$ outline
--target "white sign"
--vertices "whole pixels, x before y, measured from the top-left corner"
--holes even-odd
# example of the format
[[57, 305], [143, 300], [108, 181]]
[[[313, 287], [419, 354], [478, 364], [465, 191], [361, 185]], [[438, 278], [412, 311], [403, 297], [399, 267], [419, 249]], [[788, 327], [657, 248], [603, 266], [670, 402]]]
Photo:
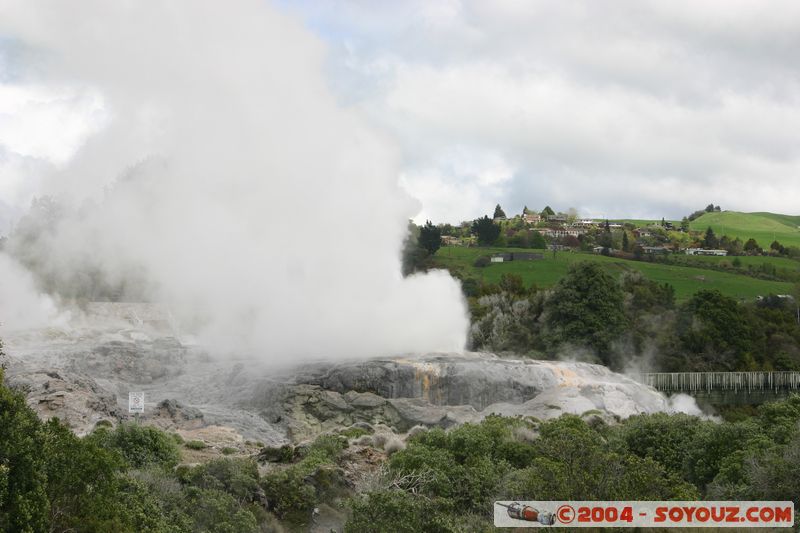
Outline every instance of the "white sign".
[[144, 413], [144, 392], [129, 392], [129, 413]]

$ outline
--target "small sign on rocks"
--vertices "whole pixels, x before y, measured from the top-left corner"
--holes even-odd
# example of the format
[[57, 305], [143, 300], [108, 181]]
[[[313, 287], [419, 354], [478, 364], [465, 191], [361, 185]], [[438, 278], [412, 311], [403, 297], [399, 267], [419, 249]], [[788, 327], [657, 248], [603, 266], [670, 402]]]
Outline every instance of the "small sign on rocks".
[[144, 392], [129, 392], [129, 413], [133, 413], [138, 414], [144, 412]]

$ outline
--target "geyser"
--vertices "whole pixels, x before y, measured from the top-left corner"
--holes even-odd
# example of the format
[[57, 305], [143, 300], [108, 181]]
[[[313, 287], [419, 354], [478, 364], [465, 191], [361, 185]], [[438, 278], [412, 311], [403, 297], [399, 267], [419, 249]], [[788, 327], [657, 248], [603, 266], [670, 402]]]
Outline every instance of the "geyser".
[[[196, 328], [204, 344], [218, 351], [238, 351], [277, 361], [316, 357], [369, 356], [463, 348], [468, 321], [458, 283], [443, 271], [404, 279], [400, 273], [400, 250], [407, 222], [419, 206], [398, 189], [396, 157], [390, 144], [332, 96], [322, 76], [325, 48], [297, 22], [260, 0], [212, 1], [107, 2], [103, 0], [29, 2], [5, 0], [0, 5], [0, 34], [26, 52], [9, 83], [85, 94], [103, 103], [87, 120], [95, 130], [69, 161], [37, 166], [38, 194], [52, 195], [68, 206], [66, 213], [33, 242], [11, 242], [10, 248], [26, 246], [27, 258], [55, 282], [72, 280], [90, 271], [115, 284], [135, 272], [148, 299], [166, 303], [181, 322]], [[0, 302], [6, 328], [15, 328], [14, 297]], [[41, 135], [58, 136], [60, 131], [45, 131]]]

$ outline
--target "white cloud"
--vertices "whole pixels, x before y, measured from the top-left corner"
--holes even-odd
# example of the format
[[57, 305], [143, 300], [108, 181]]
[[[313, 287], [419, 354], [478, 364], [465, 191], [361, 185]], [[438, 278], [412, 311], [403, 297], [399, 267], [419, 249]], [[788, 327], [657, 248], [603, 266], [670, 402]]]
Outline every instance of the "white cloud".
[[[300, 8], [316, 28], [336, 28], [336, 32], [320, 32], [334, 43], [347, 36], [347, 68], [334, 69], [338, 87], [360, 87], [358, 104], [377, 122], [393, 131], [402, 145], [407, 187], [424, 200], [423, 210], [433, 219], [446, 219], [459, 211], [460, 198], [442, 183], [459, 183], [467, 192], [468, 203], [479, 204], [472, 192], [499, 194], [481, 203], [491, 205], [498, 201], [516, 211], [523, 204], [564, 208], [572, 205], [613, 215], [679, 216], [713, 201], [729, 209], [795, 212], [800, 197], [798, 148], [800, 139], [800, 4], [791, 1], [631, 2], [469, 1], [406, 3], [402, 15], [372, 3], [349, 2], [340, 10], [317, 4]], [[515, 171], [514, 181], [498, 191], [481, 190], [475, 174], [443, 176], [442, 158], [466, 145], [474, 158], [500, 154]], [[424, 12], [441, 13], [432, 26]]]

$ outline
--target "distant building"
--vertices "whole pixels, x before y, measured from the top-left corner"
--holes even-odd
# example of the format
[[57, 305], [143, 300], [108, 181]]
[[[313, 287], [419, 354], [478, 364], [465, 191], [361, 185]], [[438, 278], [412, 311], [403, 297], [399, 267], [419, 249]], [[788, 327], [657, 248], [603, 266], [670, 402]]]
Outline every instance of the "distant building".
[[547, 217], [547, 221], [550, 222], [563, 223], [567, 222], [567, 216], [562, 214], [555, 214], [553, 215], [548, 215]]
[[[594, 246], [592, 250], [594, 254], [602, 254], [605, 247], [601, 246]], [[611, 255], [615, 254], [618, 251], [612, 248], [608, 248], [608, 254]]]
[[543, 259], [543, 255], [539, 253], [521, 252], [515, 252], [511, 253], [501, 253], [495, 254], [489, 259], [493, 263], [498, 263], [514, 261], [526, 261]]
[[528, 224], [537, 224], [541, 222], [542, 218], [540, 214], [536, 213], [530, 213], [530, 212], [523, 215], [523, 220]]
[[728, 256], [728, 250], [713, 249], [691, 248], [687, 248], [685, 251], [686, 255], [694, 255], [717, 256]]
[[580, 237], [578, 236], [583, 235], [587, 232], [586, 228], [565, 227], [567, 228], [545, 228], [538, 230], [542, 235], [552, 238], [559, 238], [569, 236]]
[[447, 235], [443, 235], [441, 238], [441, 244], [444, 246], [462, 246], [464, 242], [460, 238], [452, 236]]
[[670, 248], [663, 246], [642, 246], [641, 248], [643, 253], [651, 255], [660, 254], [667, 254], [671, 252]]

